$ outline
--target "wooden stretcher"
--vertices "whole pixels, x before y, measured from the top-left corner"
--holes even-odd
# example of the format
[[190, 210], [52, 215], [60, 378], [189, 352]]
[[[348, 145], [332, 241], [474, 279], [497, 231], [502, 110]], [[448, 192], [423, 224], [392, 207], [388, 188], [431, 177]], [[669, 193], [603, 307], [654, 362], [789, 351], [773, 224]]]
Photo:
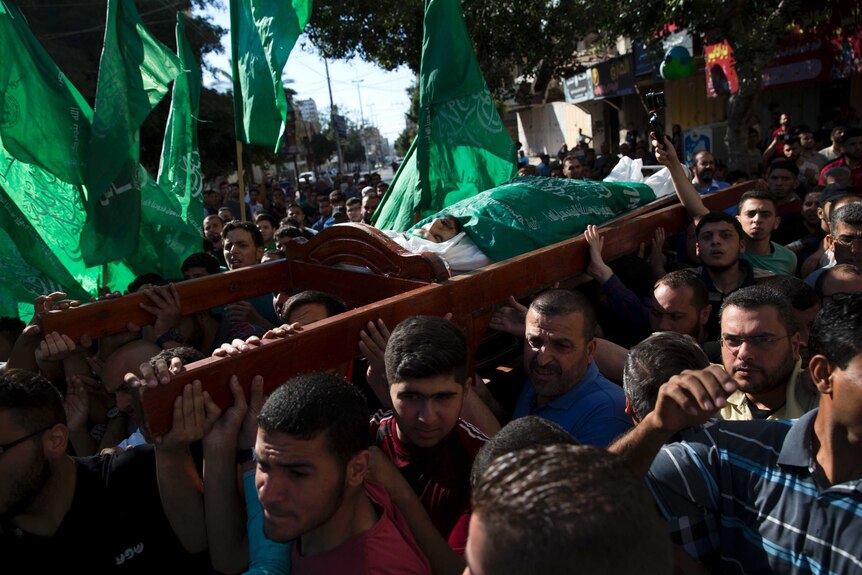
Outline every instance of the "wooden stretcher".
[[[252, 376], [263, 375], [266, 394], [296, 374], [339, 366], [358, 356], [359, 333], [371, 321], [382, 319], [390, 329], [409, 316], [453, 314], [452, 320], [464, 329], [473, 351], [477, 348], [495, 309], [512, 297], [521, 298], [584, 273], [590, 251], [583, 235], [453, 278], [434, 254], [411, 254], [371, 227], [354, 224], [329, 228], [305, 244], [293, 246], [287, 259], [176, 284], [185, 315], [274, 291], [314, 289], [340, 296], [352, 310], [316, 323], [282, 340], [264, 340], [264, 345], [236, 357], [205, 359], [189, 365], [186, 372], [173, 378], [169, 384], [135, 393], [136, 413], [145, 436], [157, 437], [171, 428], [174, 401], [186, 384], [198, 379], [223, 410], [233, 403], [227, 381], [236, 374], [247, 392]], [[128, 321], [141, 325], [153, 324], [155, 317], [138, 307], [149, 300], [137, 293], [43, 315], [43, 333], [54, 331], [67, 334], [76, 342], [84, 333], [94, 338], [125, 331]], [[642, 242], [649, 241], [658, 226], [670, 233], [684, 231], [690, 219], [673, 196], [631, 212], [600, 226], [604, 241], [603, 255], [608, 262], [637, 249]], [[702, 198], [709, 209], [718, 210], [733, 205], [754, 183], [746, 182]]]

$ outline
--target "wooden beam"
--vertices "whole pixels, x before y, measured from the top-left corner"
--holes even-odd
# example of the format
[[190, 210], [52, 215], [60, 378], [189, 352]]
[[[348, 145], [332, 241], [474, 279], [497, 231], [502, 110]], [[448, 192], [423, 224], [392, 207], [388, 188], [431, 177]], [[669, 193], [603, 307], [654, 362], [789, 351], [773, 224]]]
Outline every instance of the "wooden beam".
[[[343, 298], [350, 307], [364, 305], [382, 297], [387, 297], [411, 290], [424, 284], [418, 281], [380, 276], [358, 270], [340, 269], [302, 262], [278, 260], [255, 266], [175, 283], [180, 299], [184, 316], [230, 303], [255, 297], [268, 292], [311, 289], [328, 292], [344, 292]], [[85, 334], [95, 338], [125, 332], [129, 321], [140, 326], [153, 325], [156, 317], [140, 308], [140, 304], [151, 304], [150, 300], [140, 292], [117, 298], [86, 304], [63, 311], [49, 312], [42, 318], [43, 333], [57, 332], [65, 334], [77, 342]], [[362, 285], [364, 289], [344, 291], [345, 286]]]
[[[135, 395], [139, 423], [147, 436], [159, 436], [170, 429], [173, 402], [186, 383], [198, 380], [224, 410], [232, 404], [232, 398], [227, 384], [231, 375], [236, 375], [247, 390], [253, 375], [263, 375], [267, 394], [291, 377], [305, 372], [332, 368], [349, 361], [358, 355], [359, 332], [370, 322], [382, 318], [391, 329], [405, 318], [416, 315], [443, 315], [451, 311], [454, 322], [466, 328], [472, 340], [480, 338], [493, 309], [506, 302], [509, 296], [522, 297], [554, 284], [562, 279], [582, 273], [588, 262], [588, 244], [581, 236], [525, 254], [437, 284], [427, 284], [308, 326], [304, 331], [283, 340], [265, 341], [263, 346], [232, 358], [219, 359], [211, 358], [190, 365], [187, 372], [176, 377], [168, 384]], [[605, 240], [604, 255], [609, 261], [637, 249], [641, 242], [650, 239], [656, 227], [663, 226], [670, 232], [684, 230], [688, 217], [683, 207], [676, 204], [602, 230]], [[709, 200], [713, 207], [732, 205], [750, 184], [720, 193]], [[478, 342], [471, 341], [471, 347], [475, 348]]]

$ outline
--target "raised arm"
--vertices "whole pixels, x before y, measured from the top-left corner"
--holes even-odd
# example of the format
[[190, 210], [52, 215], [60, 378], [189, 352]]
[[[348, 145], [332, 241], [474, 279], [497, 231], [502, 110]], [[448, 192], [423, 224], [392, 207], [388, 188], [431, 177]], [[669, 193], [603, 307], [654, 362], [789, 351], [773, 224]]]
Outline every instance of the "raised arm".
[[[173, 425], [169, 433], [155, 439], [155, 453], [159, 491], [164, 511], [174, 532], [186, 550], [191, 553], [200, 553], [207, 549], [207, 532], [204, 518], [203, 489], [189, 446], [203, 437], [214, 421], [205, 414], [204, 405], [209, 395], [203, 390], [199, 380], [184, 387], [182, 396], [177, 398], [174, 405]], [[132, 374], [127, 374], [126, 381], [129, 386], [142, 386], [141, 381]]]
[[379, 448], [370, 447], [371, 459], [370, 473], [367, 479], [384, 487], [392, 501], [403, 516], [416, 542], [429, 560], [434, 575], [457, 575], [464, 571], [465, 563], [462, 557], [451, 548], [434, 525], [425, 509], [410, 485], [399, 471]]
[[237, 377], [231, 377], [230, 386], [234, 399], [234, 405], [222, 414], [220, 409], [213, 403], [206, 408], [219, 416], [212, 430], [204, 439], [205, 476], [204, 474], [206, 521], [210, 542], [210, 555], [214, 568], [225, 573], [236, 573], [244, 571], [249, 565], [250, 555], [246, 527], [246, 511], [237, 474], [238, 456], [243, 455], [243, 463], [253, 475], [253, 461], [247, 458], [254, 444], [256, 432], [256, 416], [263, 404], [263, 379], [257, 376], [252, 382], [249, 408]]
[[633, 471], [640, 476], [645, 477], [656, 455], [664, 444], [676, 433], [682, 429], [703, 424], [719, 409], [726, 405], [726, 397], [736, 390], [737, 385], [720, 366], [711, 366], [703, 370], [687, 370], [676, 376], [660, 387], [655, 409], [646, 416], [639, 425], [609, 446], [609, 450], [622, 456]]
[[[669, 169], [676, 194], [692, 218], [697, 219], [709, 212], [694, 187], [689, 180], [672, 144], [671, 140], [665, 135], [663, 147], [659, 147], [657, 140], [653, 139], [652, 143], [655, 148], [655, 153], [657, 161]], [[655, 133], [650, 133], [653, 138]]]

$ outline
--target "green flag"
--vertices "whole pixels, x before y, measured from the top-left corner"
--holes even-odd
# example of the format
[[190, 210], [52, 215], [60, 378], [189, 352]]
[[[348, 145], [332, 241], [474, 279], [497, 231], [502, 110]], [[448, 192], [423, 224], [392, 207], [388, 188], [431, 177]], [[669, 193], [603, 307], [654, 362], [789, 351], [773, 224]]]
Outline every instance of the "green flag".
[[163, 145], [159, 172], [156, 182], [147, 181], [142, 190], [142, 235], [148, 238], [139, 244], [139, 254], [151, 249], [158, 257], [156, 262], [164, 278], [180, 277], [182, 261], [192, 253], [201, 250], [203, 211], [201, 165], [197, 139], [197, 125], [201, 80], [200, 68], [185, 37], [185, 23], [183, 14], [178, 12], [176, 29], [177, 53], [183, 70], [173, 84], [171, 105]]
[[230, 0], [233, 89], [236, 137], [245, 143], [265, 146], [277, 151], [284, 134], [288, 108], [281, 77], [285, 65], [298, 37], [309, 20], [312, 9], [312, 0]]
[[82, 237], [82, 249], [85, 260], [91, 265], [119, 259], [136, 250], [140, 217], [140, 190], [144, 175], [140, 169], [138, 131], [144, 120], [167, 92], [168, 86], [180, 73], [180, 61], [143, 26], [133, 0], [108, 0], [106, 28], [96, 93], [94, 117], [87, 154], [87, 196], [85, 204], [90, 215]]
[[177, 51], [182, 69], [173, 86], [171, 106], [168, 118], [157, 182], [160, 188], [169, 192], [169, 200], [181, 213], [181, 217], [189, 226], [191, 232], [199, 237], [203, 219], [202, 180], [201, 164], [197, 138], [197, 122], [201, 84], [201, 71], [185, 35], [185, 25], [183, 13], [177, 13], [177, 25], [176, 29]]
[[96, 294], [103, 281], [113, 290], [124, 289], [135, 276], [124, 262], [110, 263], [108, 278], [102, 278], [102, 266], [88, 267], [84, 262], [79, 247], [79, 237], [86, 220], [80, 187], [63, 182], [38, 166], [18, 161], [4, 150], [5, 141], [0, 140], [0, 228], [5, 236], [3, 243], [5, 252], [0, 263], [4, 272], [4, 281], [0, 288], [19, 302], [32, 302], [37, 296], [61, 289], [72, 297], [83, 298]]
[[420, 97], [419, 128], [416, 140], [375, 215], [374, 224], [381, 229], [403, 231], [412, 226], [418, 213], [422, 217], [507, 181], [517, 174], [515, 147], [500, 118], [478, 65], [458, 0], [425, 0], [423, 48], [419, 83]]
[[90, 107], [55, 64], [32, 34], [23, 16], [13, 3], [0, 0], [0, 104], [0, 135], [9, 154], [23, 162], [34, 164], [52, 173], [65, 182], [83, 185], [86, 148], [90, 133], [91, 112]]

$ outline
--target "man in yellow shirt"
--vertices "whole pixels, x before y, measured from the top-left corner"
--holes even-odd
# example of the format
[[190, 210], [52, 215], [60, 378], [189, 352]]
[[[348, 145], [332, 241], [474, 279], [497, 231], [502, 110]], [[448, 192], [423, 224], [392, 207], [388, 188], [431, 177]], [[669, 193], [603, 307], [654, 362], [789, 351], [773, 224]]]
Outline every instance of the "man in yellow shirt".
[[720, 410], [719, 417], [728, 420], [775, 419], [795, 419], [817, 406], [818, 398], [816, 391], [806, 386], [800, 356], [800, 336], [790, 303], [781, 293], [767, 286], [757, 285], [740, 289], [726, 298], [721, 310], [721, 351], [724, 368], [738, 384], [738, 389], [727, 398], [727, 405]]

